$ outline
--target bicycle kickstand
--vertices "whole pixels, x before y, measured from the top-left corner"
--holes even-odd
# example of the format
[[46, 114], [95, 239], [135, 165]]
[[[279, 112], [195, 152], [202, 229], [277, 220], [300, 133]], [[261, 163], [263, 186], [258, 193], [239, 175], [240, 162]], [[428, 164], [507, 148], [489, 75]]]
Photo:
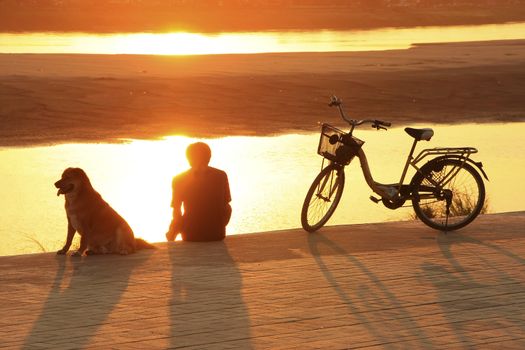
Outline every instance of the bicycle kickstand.
[[445, 199], [446, 201], [446, 214], [445, 229], [444, 233], [447, 234], [448, 232], [448, 221], [450, 213], [450, 207], [452, 203], [452, 193], [449, 194], [451, 195], [446, 195]]

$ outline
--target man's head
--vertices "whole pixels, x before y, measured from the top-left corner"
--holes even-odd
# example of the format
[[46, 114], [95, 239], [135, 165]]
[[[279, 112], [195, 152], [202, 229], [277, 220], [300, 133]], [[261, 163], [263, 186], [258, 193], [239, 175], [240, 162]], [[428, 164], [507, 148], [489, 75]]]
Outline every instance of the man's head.
[[201, 142], [198, 142], [191, 144], [187, 147], [186, 154], [189, 163], [192, 168], [199, 168], [207, 166], [211, 158], [211, 150], [209, 146], [205, 143]]

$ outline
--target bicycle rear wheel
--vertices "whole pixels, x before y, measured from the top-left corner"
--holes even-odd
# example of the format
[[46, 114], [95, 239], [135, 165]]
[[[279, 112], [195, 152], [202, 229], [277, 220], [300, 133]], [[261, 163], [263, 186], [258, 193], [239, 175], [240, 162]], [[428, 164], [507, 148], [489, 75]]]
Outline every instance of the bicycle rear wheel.
[[[470, 165], [458, 159], [439, 159], [428, 163], [422, 168], [421, 173], [417, 173], [412, 180], [413, 190], [412, 204], [417, 217], [424, 223], [433, 229], [450, 231], [459, 229], [467, 225], [475, 219], [483, 209], [485, 198], [485, 189], [483, 181], [478, 172]], [[449, 212], [447, 216], [447, 201], [448, 202]]]
[[338, 165], [332, 164], [323, 169], [315, 179], [312, 184], [307, 194], [302, 207], [301, 218], [302, 227], [309, 232], [313, 232], [319, 229], [330, 219], [338, 205], [341, 198], [344, 187], [345, 179], [344, 168]]

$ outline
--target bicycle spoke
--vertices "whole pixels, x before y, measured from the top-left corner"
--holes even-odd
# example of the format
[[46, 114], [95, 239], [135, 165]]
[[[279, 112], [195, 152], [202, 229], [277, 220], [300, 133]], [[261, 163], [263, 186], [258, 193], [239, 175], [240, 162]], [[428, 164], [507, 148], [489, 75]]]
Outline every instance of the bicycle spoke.
[[341, 196], [343, 188], [344, 174], [340, 176], [336, 167], [332, 166], [324, 169], [314, 181], [305, 199], [301, 216], [301, 220], [304, 228], [308, 231], [312, 232], [321, 227], [329, 219], [336, 207]]

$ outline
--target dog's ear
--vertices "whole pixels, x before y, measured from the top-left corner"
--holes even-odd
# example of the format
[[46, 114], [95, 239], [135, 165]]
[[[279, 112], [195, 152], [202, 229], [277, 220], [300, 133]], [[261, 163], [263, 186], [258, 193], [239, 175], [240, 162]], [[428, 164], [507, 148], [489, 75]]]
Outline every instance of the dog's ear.
[[64, 178], [66, 174], [70, 171], [71, 171], [71, 167], [70, 169], [69, 167], [65, 169], [62, 173], [61, 177]]
[[63, 177], [68, 174], [75, 174], [75, 173], [77, 170], [78, 169], [82, 171], [82, 169], [70, 167], [67, 168], [63, 171], [62, 176]]
[[93, 189], [89, 178], [83, 169], [79, 168], [75, 168], [76, 175], [83, 180], [82, 181], [83, 186], [88, 188]]
[[79, 177], [81, 177], [86, 180], [88, 179], [88, 177], [84, 170], [80, 168], [74, 168], [75, 172], [77, 173]]

